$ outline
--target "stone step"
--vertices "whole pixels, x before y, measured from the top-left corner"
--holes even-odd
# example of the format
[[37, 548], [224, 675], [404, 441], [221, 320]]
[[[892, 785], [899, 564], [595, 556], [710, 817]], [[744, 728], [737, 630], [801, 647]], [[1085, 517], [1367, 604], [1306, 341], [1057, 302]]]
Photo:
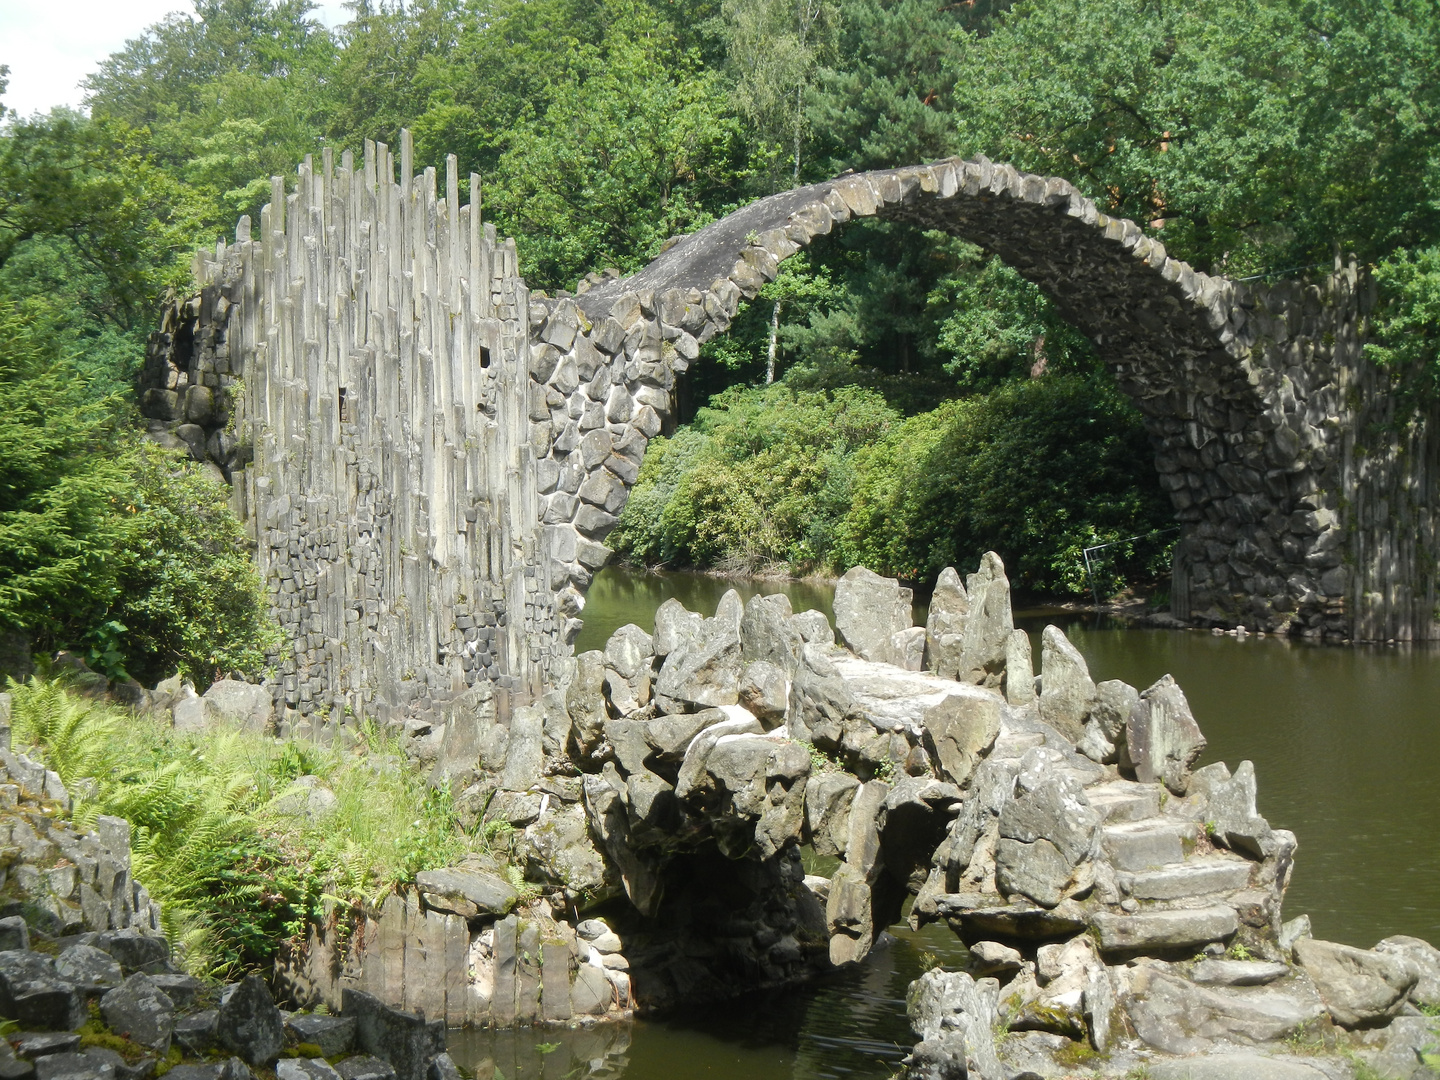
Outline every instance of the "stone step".
[[1125, 780], [1116, 780], [1086, 788], [1086, 795], [1090, 802], [1102, 815], [1105, 821], [1118, 823], [1134, 821], [1160, 816], [1159, 796], [1162, 788], [1155, 784], [1143, 784]]
[[1135, 872], [1183, 862], [1188, 852], [1193, 851], [1199, 839], [1200, 832], [1198, 823], [1163, 817], [1151, 817], [1103, 827], [1103, 844], [1117, 870]]
[[1138, 900], [1172, 900], [1240, 891], [1248, 886], [1254, 864], [1242, 858], [1215, 855], [1195, 858], [1183, 863], [1135, 872], [1118, 872], [1117, 879], [1121, 890]]
[[1236, 913], [1230, 906], [1218, 906], [1121, 914], [1097, 911], [1090, 920], [1097, 933], [1101, 949], [1107, 951], [1141, 951], [1151, 949], [1188, 949], [1228, 938], [1239, 928]]

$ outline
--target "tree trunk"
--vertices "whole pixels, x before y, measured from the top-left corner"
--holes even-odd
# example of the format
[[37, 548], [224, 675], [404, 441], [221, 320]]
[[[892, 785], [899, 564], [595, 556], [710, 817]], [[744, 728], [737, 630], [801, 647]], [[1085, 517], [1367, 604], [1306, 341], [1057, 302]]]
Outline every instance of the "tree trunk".
[[774, 383], [778, 344], [778, 331], [782, 301], [777, 299], [774, 304], [770, 326], [767, 359], [767, 366], [765, 384], [769, 385]]

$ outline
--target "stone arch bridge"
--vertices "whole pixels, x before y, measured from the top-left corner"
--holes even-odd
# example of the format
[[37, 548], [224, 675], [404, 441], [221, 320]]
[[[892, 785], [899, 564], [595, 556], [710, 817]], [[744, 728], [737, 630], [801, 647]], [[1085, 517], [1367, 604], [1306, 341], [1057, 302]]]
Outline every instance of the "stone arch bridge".
[[231, 483], [233, 506], [250, 525], [275, 610], [291, 637], [274, 690], [294, 724], [315, 724], [334, 710], [396, 718], [453, 700], [479, 685], [525, 700], [562, 676], [591, 578], [609, 554], [604, 542], [672, 405], [675, 380], [792, 253], [857, 217], [903, 220], [969, 238], [1038, 284], [1098, 347], [1120, 386], [1141, 410], [1182, 531], [1174, 567], [1173, 612], [1181, 620], [1339, 639], [1435, 639], [1435, 493], [1440, 448], [1424, 422], [1396, 423], [1384, 378], [1363, 360], [1362, 338], [1373, 289], [1352, 261], [1313, 281], [1264, 286], [1198, 273], [1129, 221], [1109, 217], [1064, 180], [1030, 175], [980, 157], [847, 176], [765, 198], [678, 242], [630, 278], [590, 276], [571, 298], [531, 294], [518, 274], [514, 239], [500, 241], [475, 204], [461, 205], [456, 165], [415, 175], [406, 133], [398, 150], [367, 142], [362, 161], [306, 158], [291, 195], [277, 176], [257, 227], [242, 217], [233, 243], [196, 256], [197, 293], [170, 306], [148, 352], [142, 405], [156, 440], [207, 461]]

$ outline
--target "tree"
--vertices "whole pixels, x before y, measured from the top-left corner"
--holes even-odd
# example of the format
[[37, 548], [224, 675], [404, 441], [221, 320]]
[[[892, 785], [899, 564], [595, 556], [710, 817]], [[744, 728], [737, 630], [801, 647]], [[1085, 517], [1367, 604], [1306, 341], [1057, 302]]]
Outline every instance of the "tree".
[[532, 284], [548, 288], [571, 287], [584, 272], [610, 266], [633, 270], [655, 256], [666, 239], [705, 224], [729, 203], [739, 182], [750, 173], [739, 123], [723, 109], [725, 99], [714, 74], [702, 69], [695, 54], [679, 52], [666, 26], [641, 4], [622, 4], [600, 43], [569, 42], [557, 45], [560, 70], [573, 72], [571, 85], [557, 89], [543, 116], [513, 132], [488, 200], [494, 217], [528, 241], [521, 248], [522, 267]]

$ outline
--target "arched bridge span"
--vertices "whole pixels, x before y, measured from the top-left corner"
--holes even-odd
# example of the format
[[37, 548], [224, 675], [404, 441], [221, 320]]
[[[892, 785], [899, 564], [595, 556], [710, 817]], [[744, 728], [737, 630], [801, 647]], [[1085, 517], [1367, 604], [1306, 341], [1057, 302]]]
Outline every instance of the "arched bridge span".
[[1369, 288], [1352, 263], [1317, 281], [1266, 288], [1197, 273], [1128, 221], [1108, 217], [1069, 184], [977, 158], [853, 175], [765, 198], [678, 242], [630, 278], [587, 278], [576, 297], [533, 297], [517, 273], [514, 240], [500, 242], [474, 205], [460, 205], [453, 157], [443, 187], [432, 169], [415, 176], [405, 136], [398, 154], [367, 142], [364, 161], [303, 163], [293, 195], [277, 177], [256, 234], [243, 218], [234, 243], [196, 258], [200, 293], [171, 307], [147, 357], [145, 405], [155, 439], [209, 461], [232, 483], [234, 506], [250, 523], [277, 613], [292, 635], [275, 687], [295, 724], [316, 724], [342, 704], [358, 714], [424, 711], [475, 690], [534, 696], [563, 673], [591, 575], [609, 554], [603, 543], [673, 402], [674, 380], [796, 250], [856, 217], [898, 219], [967, 237], [1036, 282], [1095, 344], [1145, 418], [1161, 477], [1183, 526], [1175, 576], [1174, 609], [1179, 619], [1320, 636], [1422, 638], [1435, 636], [1433, 493], [1440, 455], [1425, 423], [1396, 428], [1380, 376], [1363, 362], [1360, 339]]

